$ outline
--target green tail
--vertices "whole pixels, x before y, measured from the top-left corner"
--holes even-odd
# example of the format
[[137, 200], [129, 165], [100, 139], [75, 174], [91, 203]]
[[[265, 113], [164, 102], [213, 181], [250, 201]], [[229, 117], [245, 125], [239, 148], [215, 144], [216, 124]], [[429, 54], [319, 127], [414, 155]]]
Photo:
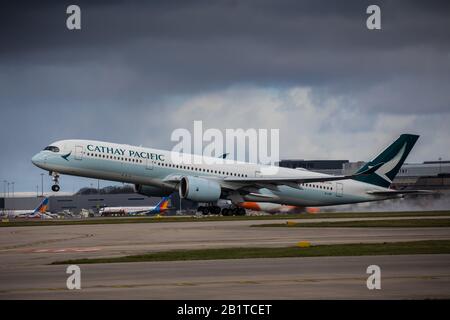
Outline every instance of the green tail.
[[354, 178], [355, 180], [383, 187], [388, 188], [394, 179], [405, 160], [418, 139], [419, 135], [406, 134], [402, 134], [398, 139], [389, 146], [373, 160], [369, 162], [357, 171], [356, 174], [366, 171], [375, 166], [380, 166], [373, 173], [365, 175], [363, 174]]

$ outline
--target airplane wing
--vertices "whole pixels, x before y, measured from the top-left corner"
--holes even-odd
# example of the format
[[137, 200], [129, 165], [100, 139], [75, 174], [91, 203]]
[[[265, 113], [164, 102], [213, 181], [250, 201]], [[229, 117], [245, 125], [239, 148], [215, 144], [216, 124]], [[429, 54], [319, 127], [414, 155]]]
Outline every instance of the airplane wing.
[[296, 185], [303, 183], [308, 183], [323, 182], [344, 180], [353, 178], [374, 173], [377, 169], [383, 165], [383, 163], [380, 163], [366, 170], [359, 173], [350, 175], [332, 176], [307, 177], [303, 177], [299, 176], [295, 177], [254, 177], [250, 178], [236, 177], [227, 177], [222, 180], [225, 182], [237, 183], [250, 184], [263, 184], [265, 183], [274, 185], [285, 185], [292, 186]]
[[[279, 185], [285, 185], [294, 188], [301, 188], [298, 184], [308, 183], [323, 182], [344, 180], [372, 174], [385, 163], [380, 163], [361, 172], [351, 175], [331, 176], [324, 176], [312, 177], [308, 176], [282, 177], [226, 177], [221, 179], [206, 177], [203, 178], [217, 180], [223, 188], [234, 190], [253, 186], [261, 188], [263, 187], [268, 188], [275, 188]], [[167, 183], [175, 184], [179, 183], [183, 176], [178, 174], [174, 174], [166, 177], [163, 181]]]

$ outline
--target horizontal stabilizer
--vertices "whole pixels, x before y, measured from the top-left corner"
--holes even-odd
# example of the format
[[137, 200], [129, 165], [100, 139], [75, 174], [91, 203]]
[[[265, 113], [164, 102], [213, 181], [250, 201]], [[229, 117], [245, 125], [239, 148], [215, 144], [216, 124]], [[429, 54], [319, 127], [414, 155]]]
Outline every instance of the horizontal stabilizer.
[[431, 195], [436, 194], [436, 192], [428, 190], [399, 190], [385, 191], [381, 191], [376, 190], [372, 191], [367, 191], [368, 194], [383, 196], [395, 195], [408, 194], [427, 195]]

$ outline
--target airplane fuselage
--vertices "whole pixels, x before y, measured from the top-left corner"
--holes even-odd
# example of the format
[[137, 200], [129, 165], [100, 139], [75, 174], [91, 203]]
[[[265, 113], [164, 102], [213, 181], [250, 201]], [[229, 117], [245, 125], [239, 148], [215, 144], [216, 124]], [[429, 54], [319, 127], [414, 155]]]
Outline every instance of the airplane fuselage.
[[[51, 144], [51, 150], [44, 150], [35, 155], [31, 160], [35, 165], [45, 170], [62, 174], [151, 186], [163, 189], [176, 191], [178, 187], [169, 181], [169, 177], [182, 176], [204, 177], [208, 179], [220, 181], [227, 177], [251, 178], [256, 177], [328, 177], [329, 175], [303, 170], [267, 166], [258, 164], [234, 161], [193, 155], [189, 155], [189, 161], [180, 163], [173, 159], [180, 159], [180, 154], [169, 151], [99, 141], [83, 140], [63, 140]], [[350, 179], [336, 181], [312, 183], [304, 183], [294, 187], [286, 185], [280, 185], [275, 188], [258, 188], [258, 194], [268, 195], [268, 202], [299, 206], [324, 206], [382, 200], [397, 197], [399, 195], [381, 196], [367, 193], [376, 190], [381, 191], [389, 189]], [[244, 201], [265, 201], [247, 194]], [[271, 171], [270, 175], [265, 173]]]

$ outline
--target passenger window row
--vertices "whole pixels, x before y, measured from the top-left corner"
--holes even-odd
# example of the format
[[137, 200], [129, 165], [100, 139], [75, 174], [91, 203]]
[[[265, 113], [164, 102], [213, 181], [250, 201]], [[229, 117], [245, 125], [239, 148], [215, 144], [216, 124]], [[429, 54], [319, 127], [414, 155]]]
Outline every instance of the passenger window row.
[[[228, 176], [244, 177], [248, 177], [248, 175], [239, 173], [228, 172], [217, 170], [208, 169], [192, 167], [188, 166], [178, 165], [168, 163], [156, 162], [152, 162], [155, 164], [162, 167], [168, 167], [186, 170], [218, 174]], [[109, 155], [104, 155], [93, 153], [87, 153], [87, 156], [115, 160], [131, 162], [138, 163], [143, 163], [143, 160], [124, 157], [120, 157]]]
[[107, 159], [123, 161], [139, 163], [143, 163], [144, 162], [140, 159], [137, 159], [124, 157], [120, 157], [109, 155], [104, 155], [92, 153], [87, 153], [87, 156], [90, 156], [99, 158], [103, 158]]
[[303, 183], [300, 185], [303, 186], [313, 188], [328, 190], [333, 190], [333, 187], [329, 186], [322, 185], [318, 184], [320, 185], [313, 184]]
[[168, 163], [162, 163], [158, 162], [156, 163], [159, 167], [160, 166], [175, 168], [185, 170], [196, 171], [208, 173], [212, 173], [217, 174], [229, 176], [244, 177], [248, 177], [248, 175], [239, 173], [228, 172], [217, 170], [193, 167], [181, 165], [177, 165]]

